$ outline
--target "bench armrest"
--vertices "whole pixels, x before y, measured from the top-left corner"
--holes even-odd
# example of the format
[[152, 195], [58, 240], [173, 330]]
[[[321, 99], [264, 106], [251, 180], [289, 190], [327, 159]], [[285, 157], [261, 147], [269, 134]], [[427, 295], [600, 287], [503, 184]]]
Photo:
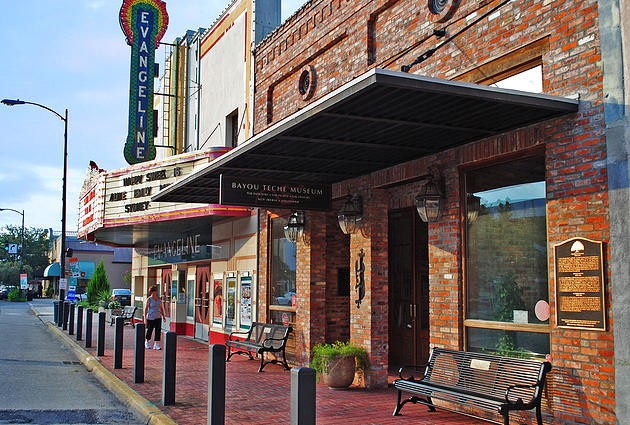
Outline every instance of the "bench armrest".
[[263, 348], [273, 348], [272, 345], [274, 341], [280, 342], [282, 341], [286, 341], [286, 338], [267, 338], [261, 342], [263, 343], [261, 344]]
[[234, 340], [233, 336], [239, 335], [243, 335], [245, 336], [249, 335], [249, 332], [247, 331], [234, 331], [230, 333], [228, 337], [228, 340]]
[[[399, 368], [398, 374], [401, 379], [413, 381], [419, 379], [417, 380], [424, 378], [426, 369], [428, 363], [418, 365], [413, 365], [403, 366]], [[406, 372], [411, 372], [409, 371], [413, 370], [413, 372], [406, 375], [402, 375]]]
[[519, 405], [529, 404], [535, 401], [535, 397], [532, 397], [526, 404], [521, 397], [517, 397], [516, 400], [510, 400], [510, 391], [514, 389], [522, 389], [535, 388], [539, 386], [539, 384], [524, 385], [520, 384], [514, 384], [516, 385], [511, 385], [506, 389], [505, 394], [505, 399], [508, 404], [512, 404]]

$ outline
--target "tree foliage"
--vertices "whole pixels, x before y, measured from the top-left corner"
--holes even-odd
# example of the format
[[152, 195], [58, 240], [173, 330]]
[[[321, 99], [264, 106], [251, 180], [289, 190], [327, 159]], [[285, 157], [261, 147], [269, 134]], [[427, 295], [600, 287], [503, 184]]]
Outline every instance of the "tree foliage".
[[111, 286], [106, 272], [103, 260], [101, 260], [95, 269], [94, 273], [88, 282], [87, 287], [87, 300], [90, 305], [96, 305], [100, 300], [101, 294], [106, 292], [108, 297], [111, 290]]
[[21, 244], [21, 226], [6, 225], [0, 231], [0, 282], [15, 284], [19, 284], [19, 279], [21, 259], [21, 255], [24, 255], [23, 273], [27, 273], [29, 277], [41, 277], [46, 267], [50, 264], [48, 254], [50, 247], [50, 241], [47, 229], [37, 228], [24, 228], [24, 246], [20, 249], [18, 254], [9, 254], [5, 248], [10, 244]]

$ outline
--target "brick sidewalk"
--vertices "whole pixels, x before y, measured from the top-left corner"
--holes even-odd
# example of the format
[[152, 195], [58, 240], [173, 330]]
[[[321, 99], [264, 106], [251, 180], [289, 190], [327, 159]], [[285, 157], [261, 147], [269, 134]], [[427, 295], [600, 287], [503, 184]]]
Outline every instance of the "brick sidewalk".
[[[101, 363], [120, 379], [178, 423], [182, 425], [197, 425], [207, 423], [207, 400], [208, 344], [186, 337], [177, 337], [177, 350], [176, 402], [174, 406], [163, 406], [161, 402], [162, 388], [163, 351], [145, 350], [145, 383], [133, 384], [133, 364], [135, 329], [125, 325], [124, 336], [123, 369], [113, 370], [113, 345], [115, 328], [106, 323], [105, 354], [100, 359]], [[290, 372], [276, 365], [268, 365], [262, 373], [257, 372], [259, 361], [250, 361], [244, 356], [234, 356], [226, 368], [226, 424], [290, 424]], [[445, 425], [486, 424], [481, 421], [443, 411], [429, 413], [423, 405], [405, 405], [403, 416], [393, 417], [392, 412], [395, 406], [396, 394], [392, 388], [368, 391], [357, 387], [347, 390], [331, 390], [321, 384], [317, 384], [317, 424], [365, 425], [370, 424], [437, 424]], [[94, 315], [92, 348], [84, 349], [96, 357], [98, 315]], [[85, 348], [85, 341], [76, 341], [80, 347]]]

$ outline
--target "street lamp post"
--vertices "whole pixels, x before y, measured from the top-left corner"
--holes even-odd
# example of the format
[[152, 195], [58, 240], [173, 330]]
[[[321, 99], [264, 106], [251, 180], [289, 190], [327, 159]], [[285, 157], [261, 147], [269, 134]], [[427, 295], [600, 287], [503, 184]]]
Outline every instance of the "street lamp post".
[[[61, 223], [62, 227], [61, 234], [60, 273], [60, 283], [62, 278], [65, 278], [65, 262], [66, 240], [66, 211], [67, 165], [68, 155], [67, 151], [68, 145], [68, 109], [66, 108], [63, 116], [54, 110], [42, 104], [16, 99], [4, 99], [0, 102], [8, 106], [22, 105], [27, 104], [36, 106], [46, 110], [54, 114], [64, 122], [64, 142], [62, 192], [62, 216]], [[59, 294], [59, 299], [63, 301], [65, 297], [64, 291], [61, 288]]]
[[22, 216], [21, 237], [21, 245], [20, 260], [21, 258], [20, 265], [20, 275], [23, 271], [24, 261], [25, 246], [24, 241], [24, 210], [20, 211], [14, 209], [8, 208], [0, 208], [0, 211], [12, 211], [21, 215]]

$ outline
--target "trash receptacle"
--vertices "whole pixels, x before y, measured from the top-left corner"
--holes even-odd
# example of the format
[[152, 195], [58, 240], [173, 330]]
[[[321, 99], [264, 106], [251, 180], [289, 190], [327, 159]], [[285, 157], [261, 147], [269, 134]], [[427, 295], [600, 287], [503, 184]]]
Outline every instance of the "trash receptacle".
[[59, 302], [61, 301], [56, 300], [54, 301], [53, 302], [53, 308], [54, 312], [53, 319], [54, 323], [58, 323], [58, 316]]

